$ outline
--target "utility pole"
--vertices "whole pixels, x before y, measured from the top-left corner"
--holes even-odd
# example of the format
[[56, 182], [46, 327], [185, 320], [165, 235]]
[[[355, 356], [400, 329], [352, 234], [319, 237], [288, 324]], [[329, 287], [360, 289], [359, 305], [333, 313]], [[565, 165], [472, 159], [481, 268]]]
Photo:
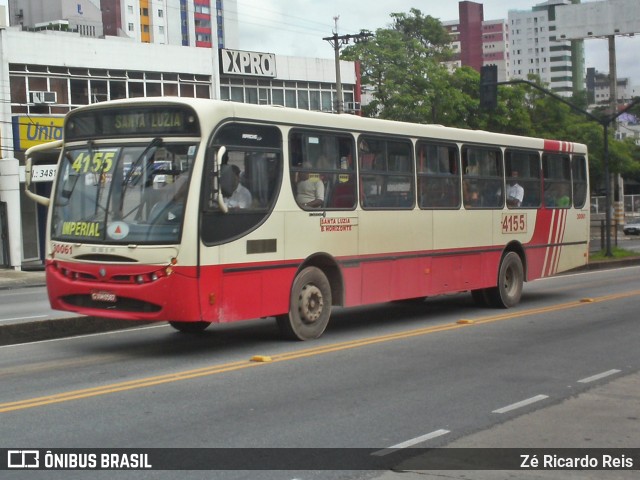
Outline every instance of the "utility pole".
[[332, 36], [323, 38], [323, 40], [328, 41], [334, 49], [336, 77], [336, 109], [338, 114], [344, 113], [344, 103], [341, 80], [340, 67], [340, 51], [341, 47], [348, 44], [352, 40], [356, 43], [367, 39], [373, 35], [371, 33], [364, 30], [357, 34], [338, 35], [338, 22], [339, 16], [333, 17], [335, 25], [335, 29]]

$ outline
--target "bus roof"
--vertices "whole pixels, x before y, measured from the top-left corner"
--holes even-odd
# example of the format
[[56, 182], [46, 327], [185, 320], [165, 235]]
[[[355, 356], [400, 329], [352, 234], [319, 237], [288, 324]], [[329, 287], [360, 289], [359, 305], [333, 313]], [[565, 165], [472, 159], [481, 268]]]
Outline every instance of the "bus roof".
[[191, 106], [198, 115], [203, 132], [211, 131], [222, 121], [230, 119], [275, 123], [295, 127], [303, 127], [349, 131], [432, 139], [443, 141], [502, 145], [551, 151], [586, 154], [588, 149], [584, 144], [572, 142], [489, 132], [485, 131], [448, 127], [432, 124], [422, 124], [362, 117], [351, 114], [336, 114], [303, 110], [289, 107], [258, 105], [219, 100], [177, 97], [149, 97], [132, 99], [114, 100], [81, 107], [68, 113], [68, 117], [79, 111], [138, 105], [155, 105], [159, 104]]

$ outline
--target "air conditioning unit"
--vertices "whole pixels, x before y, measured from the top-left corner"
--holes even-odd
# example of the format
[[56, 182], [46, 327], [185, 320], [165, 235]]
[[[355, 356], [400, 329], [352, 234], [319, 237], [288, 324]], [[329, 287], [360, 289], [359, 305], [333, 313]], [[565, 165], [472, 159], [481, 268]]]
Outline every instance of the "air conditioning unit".
[[57, 100], [56, 92], [46, 91], [31, 91], [30, 94], [30, 100], [32, 104], [55, 104]]
[[354, 111], [356, 112], [361, 110], [361, 103], [359, 102], [346, 102], [345, 105], [345, 110], [349, 112]]

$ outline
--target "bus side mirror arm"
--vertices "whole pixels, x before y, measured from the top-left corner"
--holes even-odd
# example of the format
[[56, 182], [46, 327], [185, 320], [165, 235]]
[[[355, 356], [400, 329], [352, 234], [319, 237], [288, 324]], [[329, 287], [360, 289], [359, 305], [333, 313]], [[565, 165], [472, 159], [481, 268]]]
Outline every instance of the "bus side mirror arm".
[[[223, 157], [226, 152], [226, 147], [222, 146], [218, 149], [216, 156], [216, 164], [218, 175], [218, 185], [220, 185], [220, 181], [219, 177], [221, 170]], [[221, 212], [228, 213], [228, 208], [224, 201], [223, 195], [221, 190], [219, 188], [218, 195], [218, 204]]]
[[51, 150], [62, 147], [63, 143], [61, 140], [56, 141], [34, 146], [26, 150], [25, 155], [25, 195], [37, 203], [48, 207], [50, 203], [50, 198], [39, 195], [31, 191], [30, 187], [32, 183], [33, 165], [32, 155], [38, 152]]

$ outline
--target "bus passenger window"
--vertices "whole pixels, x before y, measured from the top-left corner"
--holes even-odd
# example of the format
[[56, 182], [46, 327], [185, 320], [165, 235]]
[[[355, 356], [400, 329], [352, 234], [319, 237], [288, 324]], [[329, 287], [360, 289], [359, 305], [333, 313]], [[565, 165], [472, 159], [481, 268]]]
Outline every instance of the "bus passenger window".
[[507, 149], [505, 153], [505, 162], [507, 193], [507, 206], [510, 208], [536, 208], [540, 206], [541, 200], [540, 189], [541, 191], [541, 179], [540, 156], [538, 152], [528, 151], [520, 151]]
[[299, 130], [291, 133], [289, 140], [289, 148], [291, 175], [291, 186], [294, 198], [300, 207], [304, 209], [355, 209], [356, 195], [356, 188], [353, 157], [354, 145], [353, 138], [348, 135], [314, 131]]
[[417, 145], [418, 189], [419, 207], [424, 208], [458, 208], [460, 204], [460, 185], [458, 148], [454, 145], [440, 145], [420, 141]]
[[463, 197], [465, 208], [502, 208], [504, 204], [504, 186], [502, 162], [502, 155], [500, 149], [487, 147], [464, 146], [462, 150], [463, 173]]
[[361, 172], [360, 177], [361, 187], [360, 192], [362, 206], [366, 209], [389, 209], [412, 209], [414, 205], [414, 182], [412, 152], [411, 142], [384, 139], [373, 137], [362, 137], [359, 142], [359, 159]]
[[545, 206], [555, 208], [568, 208], [572, 205], [571, 195], [571, 169], [570, 158], [568, 154], [544, 153], [542, 157], [542, 165], [544, 180], [544, 198]]
[[583, 208], [587, 201], [587, 184], [588, 180], [587, 175], [587, 164], [585, 156], [574, 156], [572, 159], [572, 174], [574, 201], [574, 206], [577, 208]]

